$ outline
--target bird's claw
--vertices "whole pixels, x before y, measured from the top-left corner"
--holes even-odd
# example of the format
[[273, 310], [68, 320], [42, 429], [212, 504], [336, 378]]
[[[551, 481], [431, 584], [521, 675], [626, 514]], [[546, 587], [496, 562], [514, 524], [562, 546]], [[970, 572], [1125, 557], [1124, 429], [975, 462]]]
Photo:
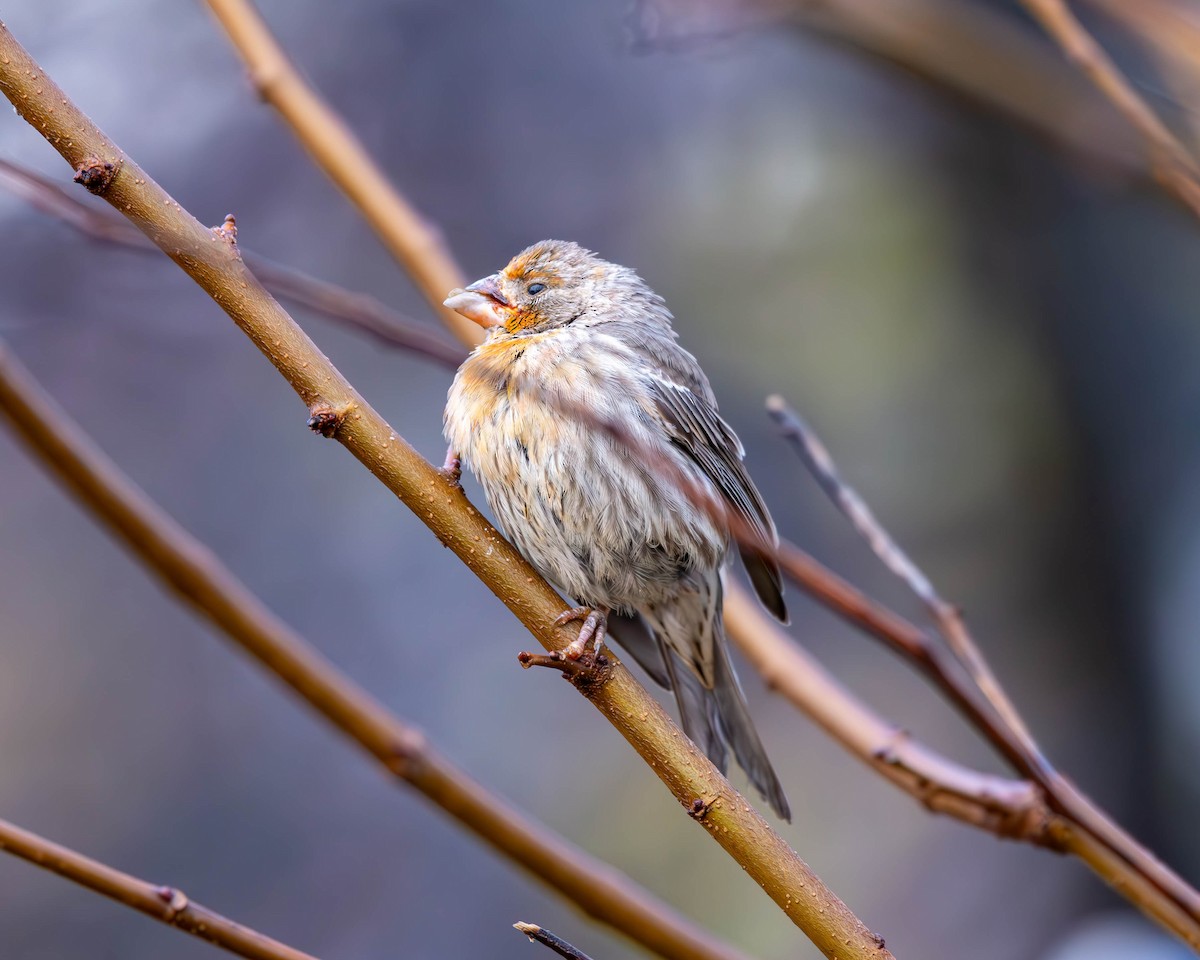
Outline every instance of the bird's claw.
[[438, 472], [444, 477], [454, 486], [461, 490], [461, 481], [462, 467], [461, 460], [457, 453], [452, 448], [447, 450], [446, 457], [442, 467], [438, 468]]
[[593, 656], [598, 657], [607, 631], [607, 611], [586, 606], [577, 606], [564, 611], [554, 622], [556, 628], [575, 621], [583, 621], [577, 638], [560, 652], [568, 660], [579, 660], [588, 653], [589, 642], [591, 643]]

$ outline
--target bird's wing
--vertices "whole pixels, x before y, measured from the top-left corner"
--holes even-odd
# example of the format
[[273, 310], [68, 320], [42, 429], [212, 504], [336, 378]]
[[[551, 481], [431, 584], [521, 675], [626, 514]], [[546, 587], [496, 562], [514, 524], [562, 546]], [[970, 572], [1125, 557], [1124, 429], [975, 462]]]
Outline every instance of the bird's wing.
[[[742, 463], [743, 447], [736, 435], [719, 415], [714, 404], [687, 387], [660, 376], [651, 378], [651, 393], [670, 434], [672, 443], [699, 467], [704, 474], [717, 488], [727, 503], [768, 546], [778, 542], [775, 527], [765, 504]], [[741, 556], [756, 592], [766, 607], [782, 622], [787, 620], [779, 568], [773, 559], [750, 546], [740, 545]]]

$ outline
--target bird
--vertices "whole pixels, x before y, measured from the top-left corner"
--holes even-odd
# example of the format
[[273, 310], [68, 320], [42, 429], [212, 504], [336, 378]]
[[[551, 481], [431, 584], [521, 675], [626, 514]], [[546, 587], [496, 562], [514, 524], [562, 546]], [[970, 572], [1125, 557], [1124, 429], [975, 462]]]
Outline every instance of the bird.
[[[667, 303], [632, 269], [607, 261], [572, 241], [544, 240], [521, 251], [501, 270], [449, 294], [444, 305], [488, 329], [486, 339], [464, 360], [449, 388], [443, 421], [448, 448], [445, 470], [456, 482], [464, 464], [477, 479], [500, 529], [535, 569], [577, 603], [555, 622], [582, 621], [578, 637], [564, 652], [573, 659], [591, 656], [609, 632], [655, 682], [674, 692], [685, 733], [725, 774], [730, 750], [752, 784], [781, 819], [791, 821], [788, 800], [757, 732], [729, 655], [722, 617], [722, 570], [733, 547], [733, 524], [751, 533], [739, 539], [742, 562], [761, 602], [778, 620], [787, 622], [780, 572], [772, 554], [779, 537], [766, 505], [743, 465], [744, 446], [720, 415], [713, 391], [697, 359], [679, 345]], [[705, 509], [697, 492], [722, 508]]]

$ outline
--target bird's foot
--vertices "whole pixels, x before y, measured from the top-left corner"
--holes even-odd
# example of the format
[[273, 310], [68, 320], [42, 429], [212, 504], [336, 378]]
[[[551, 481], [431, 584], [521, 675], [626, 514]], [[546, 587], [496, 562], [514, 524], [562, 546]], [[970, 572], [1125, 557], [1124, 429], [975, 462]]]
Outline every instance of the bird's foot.
[[588, 652], [589, 641], [592, 647], [591, 652], [594, 657], [598, 657], [607, 631], [607, 610], [584, 606], [577, 606], [564, 611], [554, 622], [555, 627], [559, 627], [575, 621], [583, 621], [577, 638], [560, 652], [565, 658], [572, 661], [581, 660]]
[[454, 486], [461, 490], [461, 479], [462, 467], [461, 460], [457, 452], [451, 447], [447, 449], [446, 457], [443, 466], [437, 470], [443, 476]]

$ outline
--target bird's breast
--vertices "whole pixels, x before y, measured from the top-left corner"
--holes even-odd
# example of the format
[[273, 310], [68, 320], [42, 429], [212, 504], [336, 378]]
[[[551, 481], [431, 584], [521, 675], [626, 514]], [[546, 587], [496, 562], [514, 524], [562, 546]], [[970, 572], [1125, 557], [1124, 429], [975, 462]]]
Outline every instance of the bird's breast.
[[614, 422], [641, 434], [647, 443], [666, 445], [647, 420], [635, 373], [627, 363], [536, 336], [498, 339], [477, 349], [460, 369], [449, 394], [445, 417], [446, 437], [481, 484], [499, 526], [534, 565], [576, 597], [626, 608], [685, 576], [694, 565], [715, 567], [725, 550], [725, 536], [658, 475], [646, 458], [626, 449], [597, 423]]

